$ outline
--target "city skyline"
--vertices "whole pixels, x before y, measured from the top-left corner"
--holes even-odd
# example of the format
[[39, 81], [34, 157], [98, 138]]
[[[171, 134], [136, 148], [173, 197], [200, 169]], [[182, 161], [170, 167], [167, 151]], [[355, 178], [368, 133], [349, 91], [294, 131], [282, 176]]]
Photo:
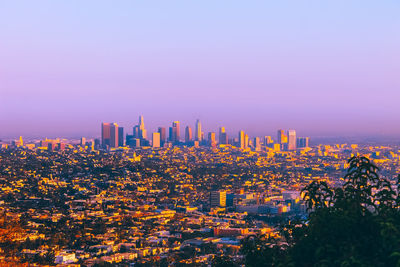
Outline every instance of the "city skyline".
[[294, 128], [309, 136], [391, 136], [400, 135], [398, 102], [400, 83], [398, 76], [400, 60], [399, 15], [400, 3], [388, 0], [386, 5], [378, 5], [373, 1], [338, 1], [322, 4], [293, 2], [257, 2], [252, 4], [236, 1], [190, 3], [181, 1], [167, 3], [160, 1], [151, 4], [127, 1], [111, 4], [104, 1], [87, 1], [83, 3], [47, 1], [46, 9], [29, 1], [15, 2], [9, 1], [2, 4], [1, 28], [0, 33], [2, 40], [0, 75], [0, 110], [1, 138], [13, 138], [20, 136], [97, 136], [97, 125], [103, 121], [115, 121], [124, 126], [129, 126], [136, 114], [143, 114], [149, 121], [148, 127], [152, 130], [159, 125], [165, 125], [173, 118], [186, 125], [195, 118], [202, 119], [205, 128], [216, 129], [222, 124], [233, 131], [245, 129], [253, 136], [280, 128]]
[[[196, 131], [197, 123], [200, 123], [200, 134], [202, 134], [200, 141], [204, 140], [208, 140], [208, 133], [214, 132], [219, 143], [220, 143], [219, 137], [222, 129], [230, 137], [237, 136], [238, 132], [243, 131], [251, 138], [269, 136], [273, 136], [273, 139], [279, 141], [276, 131], [280, 131], [284, 134], [285, 142], [289, 139], [287, 130], [293, 129], [295, 127], [284, 127], [272, 129], [271, 126], [261, 127], [256, 131], [250, 131], [237, 125], [232, 128], [226, 127], [227, 124], [222, 123], [218, 124], [213, 128], [207, 127], [208, 123], [198, 119], [194, 119], [190, 122], [186, 123], [179, 120], [171, 120], [158, 125], [148, 119], [143, 133], [141, 129], [144, 127], [144, 115], [137, 115], [139, 118], [139, 123], [135, 124], [135, 118], [129, 124], [122, 124], [118, 121], [112, 122], [101, 121], [100, 124], [107, 124], [111, 125], [115, 124], [115, 128], [116, 134], [125, 136], [131, 134], [132, 130], [137, 131], [138, 137], [144, 135], [145, 139], [150, 141], [152, 138], [152, 133], [158, 132], [162, 135], [159, 128], [163, 128], [165, 138], [168, 140], [175, 123], [178, 123], [179, 133], [179, 140], [184, 142], [186, 133], [186, 127], [190, 127], [192, 134], [192, 139], [197, 141]], [[350, 139], [353, 142], [362, 142], [366, 141], [380, 143], [384, 143], [385, 141], [392, 142], [399, 138], [397, 135], [373, 134], [352, 134], [334, 135], [335, 134], [320, 135], [307, 130], [300, 131], [303, 136], [308, 136], [322, 143], [341, 142], [349, 142]], [[86, 132], [77, 130], [75, 134], [56, 134], [49, 132], [49, 134], [42, 134], [18, 133], [11, 135], [0, 135], [0, 140], [9, 141], [17, 139], [21, 136], [30, 140], [46, 138], [53, 138], [78, 139], [82, 138], [97, 139], [102, 139], [102, 135], [97, 126], [96, 129]]]
[[400, 266], [400, 107], [400, 0], [273, 1], [207, 0], [198, 1], [176, 0], [131, 1], [86, 0], [82, 1], [21, 0], [0, 2], [0, 266], [230, 266], [234, 267], [291, 266]]

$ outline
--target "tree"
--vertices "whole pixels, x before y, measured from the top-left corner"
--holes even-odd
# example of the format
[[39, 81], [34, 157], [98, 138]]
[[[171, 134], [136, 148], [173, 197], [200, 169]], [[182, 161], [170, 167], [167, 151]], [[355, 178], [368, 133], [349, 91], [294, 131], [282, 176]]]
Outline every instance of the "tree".
[[[354, 157], [349, 160], [349, 167], [342, 187], [330, 188], [326, 182], [315, 181], [303, 189], [305, 202], [309, 211], [308, 221], [303, 222], [292, 222], [282, 227], [282, 233], [283, 239], [267, 242], [258, 237], [256, 242], [251, 243], [247, 239], [244, 248], [246, 263], [259, 258], [265, 260], [260, 266], [277, 266], [281, 265], [294, 266], [400, 266], [400, 214], [399, 210], [400, 204], [398, 191], [393, 190], [391, 183], [386, 179], [380, 178], [377, 173], [379, 169], [368, 159], [364, 157]], [[398, 179], [396, 188], [400, 190], [400, 184]], [[286, 245], [278, 245], [285, 241]]]

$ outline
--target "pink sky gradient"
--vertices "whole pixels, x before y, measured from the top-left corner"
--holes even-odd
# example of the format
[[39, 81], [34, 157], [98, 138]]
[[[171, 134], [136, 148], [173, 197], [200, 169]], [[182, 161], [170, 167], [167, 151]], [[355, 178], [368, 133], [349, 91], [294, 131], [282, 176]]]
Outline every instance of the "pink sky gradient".
[[295, 128], [300, 135], [400, 135], [400, 30], [400, 2], [396, 1], [250, 1], [120, 1], [112, 3], [108, 1], [9, 1], [0, 5], [0, 138], [20, 136], [100, 136], [100, 122], [117, 122], [130, 130], [142, 113], [150, 132], [161, 126], [169, 126], [175, 119], [194, 127], [195, 119], [200, 118], [206, 131], [216, 131], [219, 126], [225, 126], [232, 135], [242, 128], [251, 135], [275, 134], [277, 128]]

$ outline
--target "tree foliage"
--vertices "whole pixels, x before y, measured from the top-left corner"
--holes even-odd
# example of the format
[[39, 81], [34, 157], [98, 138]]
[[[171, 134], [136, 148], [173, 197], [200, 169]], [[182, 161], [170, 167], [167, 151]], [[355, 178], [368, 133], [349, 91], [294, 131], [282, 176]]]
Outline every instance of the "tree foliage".
[[247, 266], [400, 266], [400, 198], [398, 193], [400, 188], [399, 178], [396, 184], [392, 186], [389, 180], [381, 178], [377, 173], [379, 169], [366, 157], [354, 157], [349, 160], [349, 166], [342, 187], [332, 188], [324, 181], [314, 181], [303, 189], [304, 199], [309, 212], [308, 220], [301, 222], [292, 222], [282, 227], [282, 238], [278, 240], [265, 239], [265, 237], [249, 238], [244, 241], [243, 250]]

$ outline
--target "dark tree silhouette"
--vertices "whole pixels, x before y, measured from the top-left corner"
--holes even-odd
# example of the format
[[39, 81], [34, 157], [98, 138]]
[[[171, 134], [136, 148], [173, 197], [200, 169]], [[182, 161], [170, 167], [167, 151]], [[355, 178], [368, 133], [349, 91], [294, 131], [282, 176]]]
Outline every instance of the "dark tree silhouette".
[[389, 180], [381, 178], [377, 175], [378, 168], [366, 157], [354, 157], [349, 160], [349, 167], [342, 187], [330, 188], [326, 182], [315, 181], [303, 189], [305, 203], [309, 211], [308, 221], [302, 222], [292, 222], [282, 228], [282, 240], [273, 240], [260, 237], [244, 240], [243, 249], [247, 266], [400, 266], [400, 215], [399, 208], [400, 198], [398, 192], [400, 185], [398, 180], [394, 191]]

